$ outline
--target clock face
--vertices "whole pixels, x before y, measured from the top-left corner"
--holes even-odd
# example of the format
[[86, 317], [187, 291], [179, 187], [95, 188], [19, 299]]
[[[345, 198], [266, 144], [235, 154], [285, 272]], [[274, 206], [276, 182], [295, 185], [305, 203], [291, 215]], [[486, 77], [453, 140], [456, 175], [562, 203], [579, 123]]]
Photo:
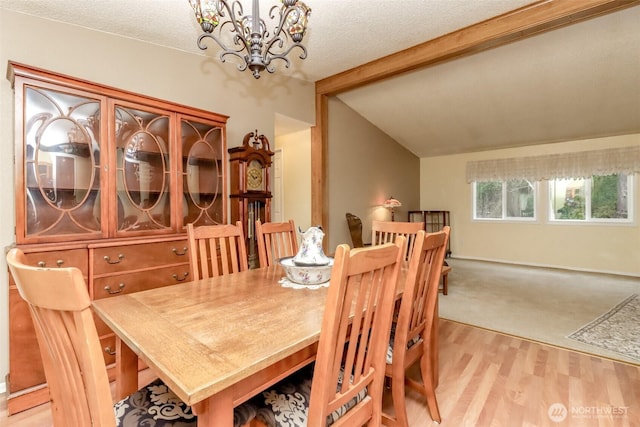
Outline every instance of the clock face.
[[256, 160], [252, 160], [247, 167], [247, 186], [248, 190], [259, 191], [264, 190], [263, 181], [263, 171], [262, 164]]

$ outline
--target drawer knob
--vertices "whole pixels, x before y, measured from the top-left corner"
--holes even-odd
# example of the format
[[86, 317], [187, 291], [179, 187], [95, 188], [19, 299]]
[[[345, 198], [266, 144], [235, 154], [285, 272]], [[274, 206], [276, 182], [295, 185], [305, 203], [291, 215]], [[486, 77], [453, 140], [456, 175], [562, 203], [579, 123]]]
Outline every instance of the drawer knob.
[[109, 264], [117, 264], [121, 262], [124, 258], [125, 257], [123, 254], [119, 254], [117, 260], [111, 260], [109, 256], [107, 255], [106, 255], [102, 258]]
[[116, 353], [115, 349], [111, 349], [111, 348], [112, 347], [108, 346], [104, 348], [105, 353], [107, 353], [109, 355], [114, 356]]
[[175, 255], [179, 256], [183, 256], [187, 253], [188, 249], [187, 247], [183, 247], [182, 251], [180, 252], [174, 247], [173, 249], [172, 247], [172, 251]]
[[186, 279], [189, 274], [189, 272], [185, 272], [180, 278], [177, 274], [173, 274], [172, 276], [175, 280], [179, 282], [183, 281], [187, 280]]
[[[46, 266], [46, 261], [40, 261], [36, 264], [41, 268], [45, 268]], [[63, 260], [60, 259], [56, 261], [56, 264], [58, 268], [62, 267], [63, 263], [64, 265], [64, 260]]]
[[111, 289], [111, 286], [108, 285], [104, 287], [104, 290], [111, 295], [121, 293], [123, 290], [125, 286], [125, 284], [124, 283], [120, 283], [118, 287], [118, 289], [114, 290]]

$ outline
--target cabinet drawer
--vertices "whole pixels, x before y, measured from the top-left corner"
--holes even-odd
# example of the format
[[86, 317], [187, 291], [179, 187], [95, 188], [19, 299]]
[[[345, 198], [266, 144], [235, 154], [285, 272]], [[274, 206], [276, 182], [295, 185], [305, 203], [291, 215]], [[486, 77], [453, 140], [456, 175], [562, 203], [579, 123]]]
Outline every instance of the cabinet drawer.
[[99, 299], [117, 295], [126, 294], [140, 291], [179, 283], [190, 280], [189, 263], [161, 268], [152, 269], [130, 273], [118, 274], [94, 279], [93, 286], [93, 299]]
[[88, 277], [88, 268], [87, 249], [73, 249], [71, 250], [45, 251], [41, 252], [24, 253], [28, 263], [34, 266], [51, 267], [75, 267], [79, 268], [84, 276]]
[[119, 272], [137, 270], [149, 267], [175, 264], [182, 263], [188, 263], [187, 239], [166, 242], [146, 243], [122, 246], [92, 248], [92, 258], [93, 276], [97, 276]]
[[115, 339], [116, 341], [115, 335], [109, 335], [111, 336], [104, 337], [100, 339], [100, 346], [102, 350], [105, 363], [108, 367], [111, 364], [115, 363]]

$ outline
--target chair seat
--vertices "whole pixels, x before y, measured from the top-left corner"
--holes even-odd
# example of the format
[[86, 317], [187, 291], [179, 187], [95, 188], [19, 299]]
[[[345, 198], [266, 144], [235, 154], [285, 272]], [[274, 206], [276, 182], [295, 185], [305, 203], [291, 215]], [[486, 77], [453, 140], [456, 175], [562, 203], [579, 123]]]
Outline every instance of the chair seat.
[[[314, 363], [298, 371], [276, 384], [272, 388], [261, 393], [249, 402], [251, 408], [257, 406], [256, 413], [256, 419], [269, 427], [306, 427], [307, 423]], [[326, 426], [329, 426], [336, 422], [339, 418], [364, 399], [367, 395], [366, 389], [334, 412], [328, 417]], [[341, 372], [337, 386], [338, 390], [342, 384], [343, 373]]]
[[[395, 337], [396, 325], [395, 320], [392, 325], [389, 343], [387, 350], [386, 357], [386, 364], [392, 364], [393, 358], [393, 350]], [[412, 347], [416, 344], [421, 341], [421, 336], [418, 335], [407, 342], [407, 347], [408, 349]]]
[[[197, 418], [192, 409], [171, 391], [159, 378], [118, 402], [114, 405], [117, 427], [132, 427], [147, 426], [162, 427], [177, 426], [184, 427], [197, 425]], [[246, 424], [255, 417], [256, 409], [253, 405], [246, 403], [234, 409], [234, 426], [239, 427]]]

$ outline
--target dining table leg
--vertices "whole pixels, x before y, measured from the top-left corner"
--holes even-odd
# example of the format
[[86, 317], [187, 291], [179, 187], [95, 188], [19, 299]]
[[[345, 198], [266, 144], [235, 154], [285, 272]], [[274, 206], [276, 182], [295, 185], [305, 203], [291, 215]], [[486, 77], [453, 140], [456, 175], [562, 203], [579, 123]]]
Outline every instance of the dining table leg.
[[219, 392], [205, 400], [192, 405], [193, 412], [198, 416], [198, 427], [233, 427], [234, 423], [233, 417], [234, 413], [234, 408], [231, 390], [227, 389]]
[[116, 337], [116, 364], [115, 368], [116, 382], [116, 399], [120, 400], [124, 398], [138, 390], [138, 356], [118, 337]]

